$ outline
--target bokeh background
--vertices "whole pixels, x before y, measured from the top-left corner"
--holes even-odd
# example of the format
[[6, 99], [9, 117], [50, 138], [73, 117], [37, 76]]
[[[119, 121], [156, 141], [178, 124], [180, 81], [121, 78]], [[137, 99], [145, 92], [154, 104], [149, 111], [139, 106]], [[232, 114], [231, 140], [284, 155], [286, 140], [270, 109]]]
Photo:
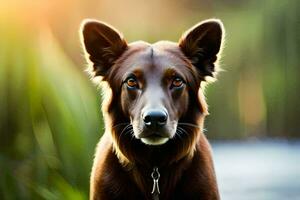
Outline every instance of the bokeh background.
[[0, 0], [0, 200], [23, 199], [45, 199], [50, 200], [69, 199], [80, 200], [88, 198], [89, 177], [95, 146], [103, 131], [102, 117], [100, 111], [101, 100], [99, 88], [92, 84], [84, 70], [86, 66], [79, 40], [79, 24], [85, 18], [93, 18], [108, 22], [123, 32], [127, 41], [144, 40], [150, 42], [161, 40], [177, 41], [184, 31], [199, 21], [209, 18], [220, 18], [224, 23], [226, 30], [226, 44], [221, 63], [224, 71], [219, 74], [218, 81], [207, 87], [206, 92], [207, 100], [210, 106], [210, 115], [206, 121], [206, 135], [212, 141], [215, 157], [217, 175], [223, 199], [235, 200], [252, 199], [259, 200], [300, 199], [300, 104], [300, 1], [296, 0], [238, 0], [182, 0], [178, 1], [166, 0], [139, 1], [135, 0], [87, 0]]

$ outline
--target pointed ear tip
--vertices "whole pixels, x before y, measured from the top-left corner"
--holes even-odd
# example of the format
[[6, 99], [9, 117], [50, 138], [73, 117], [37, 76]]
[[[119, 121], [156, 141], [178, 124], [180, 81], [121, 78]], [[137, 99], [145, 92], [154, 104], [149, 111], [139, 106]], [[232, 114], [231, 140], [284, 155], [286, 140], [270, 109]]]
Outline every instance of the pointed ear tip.
[[83, 20], [82, 21], [80, 25], [80, 29], [82, 33], [85, 29], [92, 27], [90, 26], [93, 26], [98, 25], [102, 23], [94, 19], [85, 19]]
[[219, 29], [220, 32], [223, 36], [225, 33], [225, 29], [222, 20], [215, 18], [210, 18], [212, 19], [208, 19], [201, 21], [183, 33], [180, 39], [179, 38], [179, 43], [185, 39], [188, 34], [194, 30], [204, 26], [205, 28], [205, 26], [209, 27], [213, 27], [213, 29]]
[[101, 21], [94, 19], [88, 19], [90, 18], [82, 20], [81, 24], [80, 25], [80, 30], [83, 31], [88, 28], [91, 28], [95, 26], [96, 26], [108, 27], [112, 29], [114, 28], [110, 25], [102, 21]]
[[221, 19], [213, 18], [212, 19], [208, 19], [201, 22], [199, 23], [202, 24], [209, 24], [214, 25], [221, 28], [223, 30], [224, 30], [224, 26], [222, 20]]
[[84, 34], [94, 30], [109, 30], [113, 32], [116, 32], [122, 39], [123, 35], [123, 34], [114, 27], [111, 25], [105, 22], [93, 19], [85, 19], [81, 21], [80, 28], [79, 30], [81, 34]]

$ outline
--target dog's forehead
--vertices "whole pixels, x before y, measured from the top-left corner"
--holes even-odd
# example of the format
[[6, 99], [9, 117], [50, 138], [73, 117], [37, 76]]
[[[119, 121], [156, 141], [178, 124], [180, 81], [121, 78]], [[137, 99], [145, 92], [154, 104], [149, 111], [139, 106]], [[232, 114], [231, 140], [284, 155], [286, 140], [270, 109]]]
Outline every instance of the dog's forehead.
[[183, 56], [177, 43], [170, 42], [166, 41], [161, 41], [153, 44], [149, 44], [143, 42], [131, 43], [127, 54], [131, 56], [126, 56], [126, 60], [124, 63], [130, 68], [127, 70], [134, 70], [138, 69], [142, 71], [147, 74], [150, 74], [154, 72], [159, 74], [163, 73], [167, 69], [185, 65], [185, 60], [184, 62]]

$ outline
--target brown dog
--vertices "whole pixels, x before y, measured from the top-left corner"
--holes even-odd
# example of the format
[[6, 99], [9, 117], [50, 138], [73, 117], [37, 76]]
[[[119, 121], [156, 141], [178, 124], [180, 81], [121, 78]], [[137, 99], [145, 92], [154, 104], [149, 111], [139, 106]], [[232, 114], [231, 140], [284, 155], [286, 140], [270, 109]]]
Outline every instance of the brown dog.
[[221, 48], [224, 32], [222, 23], [218, 20], [208, 20], [194, 26], [184, 34], [178, 43], [163, 41], [152, 44], [141, 41], [127, 44], [120, 33], [115, 29], [105, 23], [89, 20], [82, 23], [82, 42], [94, 77], [101, 77], [104, 93], [103, 111], [106, 130], [98, 145], [91, 176], [90, 200], [127, 199], [147, 199], [218, 200], [219, 196], [209, 144], [205, 136], [202, 132], [204, 119], [207, 114], [207, 107], [201, 86], [208, 76], [213, 77], [216, 67], [217, 55]]

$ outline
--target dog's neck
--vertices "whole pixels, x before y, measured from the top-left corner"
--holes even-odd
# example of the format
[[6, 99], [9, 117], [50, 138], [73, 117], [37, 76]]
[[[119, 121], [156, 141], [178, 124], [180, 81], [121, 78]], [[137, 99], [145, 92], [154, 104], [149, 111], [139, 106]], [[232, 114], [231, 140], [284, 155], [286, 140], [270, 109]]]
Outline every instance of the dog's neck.
[[[168, 199], [171, 194], [170, 191], [174, 191], [176, 185], [182, 176], [182, 174], [189, 166], [192, 161], [192, 158], [186, 156], [180, 160], [171, 164], [167, 165], [162, 165], [158, 167], [157, 168], [158, 173], [159, 171], [160, 176], [158, 184], [160, 193], [162, 193], [158, 196], [163, 197], [163, 199]], [[155, 166], [152, 167], [139, 164], [133, 164], [131, 169], [128, 171], [132, 179], [136, 184], [142, 193], [145, 194], [149, 195], [149, 199], [153, 194], [152, 193], [154, 185], [153, 184], [153, 177], [152, 179], [153, 170], [157, 167]]]
[[[132, 180], [143, 194], [149, 195], [149, 199], [152, 199], [151, 194], [153, 187], [153, 180], [151, 176], [154, 167], [158, 167], [159, 173], [160, 173], [159, 188], [161, 192], [160, 198], [168, 199], [168, 195], [173, 195], [168, 191], [174, 191], [176, 185], [181, 178], [184, 171], [188, 169], [194, 157], [194, 152], [195, 154], [198, 139], [192, 139], [195, 143], [187, 145], [190, 149], [186, 148], [186, 151], [182, 152], [178, 151], [179, 146], [175, 146], [178, 142], [178, 141], [173, 144], [171, 140], [164, 147], [164, 145], [156, 147], [143, 144], [139, 140], [135, 139], [130, 139], [127, 144], [126, 136], [122, 141], [122, 145], [131, 145], [126, 147], [136, 147], [124, 152], [124, 146], [123, 146], [116, 142], [116, 139], [112, 139], [115, 154], [118, 158], [118, 159], [124, 170], [128, 172], [128, 174]], [[202, 133], [194, 133], [195, 135], [199, 135]], [[194, 131], [201, 131], [198, 129], [194, 129]], [[118, 136], [120, 134], [114, 133]]]

